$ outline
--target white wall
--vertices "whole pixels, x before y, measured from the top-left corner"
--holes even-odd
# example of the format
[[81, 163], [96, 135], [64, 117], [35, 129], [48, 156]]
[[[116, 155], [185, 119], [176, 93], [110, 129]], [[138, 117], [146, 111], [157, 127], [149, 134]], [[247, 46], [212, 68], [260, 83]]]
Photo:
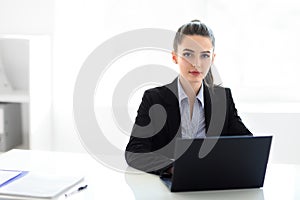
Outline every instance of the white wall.
[[49, 34], [53, 33], [54, 1], [50, 0], [25, 0], [27, 1], [19, 0], [0, 0], [0, 33], [3, 34]]

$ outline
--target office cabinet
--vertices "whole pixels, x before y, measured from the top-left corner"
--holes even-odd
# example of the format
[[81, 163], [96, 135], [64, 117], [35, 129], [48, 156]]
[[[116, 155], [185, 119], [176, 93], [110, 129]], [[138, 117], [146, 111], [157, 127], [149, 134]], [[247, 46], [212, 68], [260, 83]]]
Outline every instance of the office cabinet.
[[18, 103], [0, 103], [0, 151], [6, 151], [11, 149], [18, 145], [22, 144], [22, 130], [21, 109], [21, 105]]
[[[3, 76], [0, 75], [0, 104], [5, 103], [15, 105], [20, 111], [22, 135], [17, 137], [22, 139], [22, 144], [20, 148], [29, 149], [50, 150], [51, 146], [52, 119], [51, 116], [51, 103], [52, 99], [51, 94], [51, 85], [52, 71], [51, 67], [52, 63], [52, 46], [51, 37], [48, 35], [20, 35], [0, 34], [0, 59], [2, 67], [0, 70], [4, 70], [8, 81], [3, 80]], [[4, 86], [8, 82], [11, 87]]]

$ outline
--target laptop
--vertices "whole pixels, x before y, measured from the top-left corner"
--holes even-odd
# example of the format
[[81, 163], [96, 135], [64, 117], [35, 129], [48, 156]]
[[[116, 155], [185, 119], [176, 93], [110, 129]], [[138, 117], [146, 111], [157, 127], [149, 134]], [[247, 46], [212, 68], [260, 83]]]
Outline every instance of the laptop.
[[[268, 161], [272, 138], [272, 136], [228, 136], [224, 137], [214, 137], [202, 139], [177, 139], [175, 146], [175, 153], [174, 170], [172, 176], [160, 176], [161, 179], [172, 192], [194, 191], [209, 190], [232, 189], [257, 188], [263, 187], [266, 169]], [[202, 148], [200, 153], [201, 146], [210, 149], [207, 154], [203, 156], [204, 149]]]

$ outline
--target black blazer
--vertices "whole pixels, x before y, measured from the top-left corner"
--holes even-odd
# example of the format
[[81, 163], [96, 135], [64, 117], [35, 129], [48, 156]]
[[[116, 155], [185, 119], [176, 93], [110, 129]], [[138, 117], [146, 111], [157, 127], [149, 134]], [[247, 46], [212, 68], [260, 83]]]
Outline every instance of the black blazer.
[[[133, 167], [140, 170], [156, 174], [161, 174], [172, 165], [174, 158], [174, 149], [175, 139], [181, 136], [181, 121], [178, 97], [177, 77], [173, 82], [167, 85], [150, 89], [145, 92], [139, 107], [129, 142], [126, 148], [125, 158], [129, 166]], [[251, 135], [253, 134], [246, 128], [238, 114], [233, 101], [230, 89], [217, 86], [210, 88], [203, 84], [204, 88], [204, 108], [205, 112], [206, 136]]]

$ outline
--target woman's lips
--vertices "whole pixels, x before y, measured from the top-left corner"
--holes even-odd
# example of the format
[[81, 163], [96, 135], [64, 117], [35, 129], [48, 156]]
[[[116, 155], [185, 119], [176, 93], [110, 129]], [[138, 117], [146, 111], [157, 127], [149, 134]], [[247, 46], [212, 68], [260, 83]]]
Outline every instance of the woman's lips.
[[200, 72], [196, 71], [190, 71], [189, 73], [195, 76], [201, 75], [200, 74]]

